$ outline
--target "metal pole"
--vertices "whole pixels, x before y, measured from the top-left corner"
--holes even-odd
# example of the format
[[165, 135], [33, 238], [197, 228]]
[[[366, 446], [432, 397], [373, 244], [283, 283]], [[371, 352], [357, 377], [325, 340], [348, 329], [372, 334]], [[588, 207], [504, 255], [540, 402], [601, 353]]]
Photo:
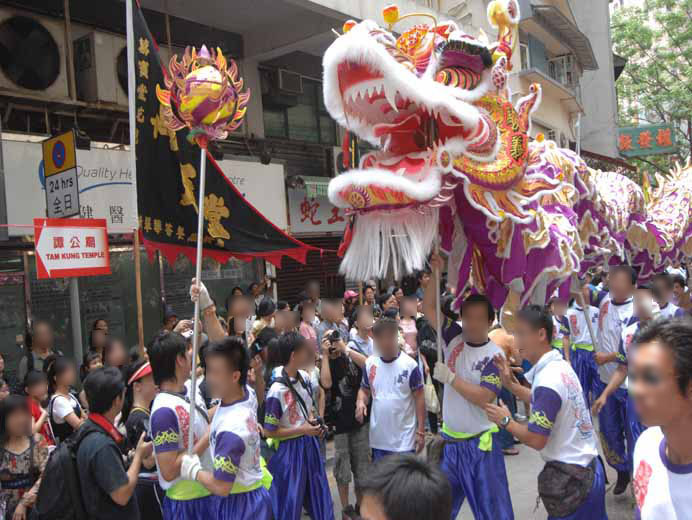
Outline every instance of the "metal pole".
[[[435, 266], [433, 270], [435, 287], [436, 317], [437, 343], [437, 348], [438, 362], [443, 362], [443, 353], [442, 344], [443, 340], [442, 331], [442, 321], [441, 302], [440, 285], [441, 275], [439, 266]], [[435, 254], [439, 256], [439, 239], [436, 239], [434, 250]]]
[[136, 293], [137, 322], [138, 338], [139, 349], [141, 357], [144, 357], [144, 342], [143, 319], [142, 293], [141, 278], [141, 265], [140, 254], [139, 231], [138, 229], [133, 229], [134, 237], [133, 243], [134, 247], [135, 279]]
[[[188, 453], [192, 456], [194, 444], [194, 429], [196, 409], [195, 405], [197, 376], [196, 375], [200, 328], [201, 323], [199, 317], [200, 303], [198, 297], [194, 307], [194, 319], [192, 363], [191, 383], [190, 388], [190, 409], [189, 413], [190, 421], [188, 447]], [[202, 259], [203, 246], [204, 218], [205, 183], [206, 171], [206, 148], [201, 148], [199, 195], [198, 206], [199, 210], [198, 217], [196, 258], [196, 267], [195, 276], [197, 283], [201, 283]]]
[[578, 291], [576, 294], [577, 298], [577, 302], [582, 308], [583, 313], [585, 317], [587, 325], [592, 342], [593, 347], [596, 348], [597, 346], [597, 339], [593, 329], [590, 317], [590, 312], [589, 305], [585, 304], [582, 292], [581, 291], [581, 285], [578, 279], [576, 273], [573, 276], [573, 283], [578, 287]]
[[70, 279], [70, 302], [72, 329], [74, 351], [74, 356], [78, 364], [81, 365], [83, 358], [83, 348], [81, 322], [81, 317], [79, 295], [79, 289], [78, 278], [74, 277]]
[[577, 125], [576, 147], [576, 154], [580, 156], [581, 150], [581, 113], [580, 111], [577, 115], [577, 122], [576, 127]]

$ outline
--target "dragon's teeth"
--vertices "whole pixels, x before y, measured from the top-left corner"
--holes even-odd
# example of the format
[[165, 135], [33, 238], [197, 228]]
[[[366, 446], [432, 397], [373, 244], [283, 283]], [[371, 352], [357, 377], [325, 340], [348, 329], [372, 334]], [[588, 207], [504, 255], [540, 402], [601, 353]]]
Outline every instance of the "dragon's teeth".
[[396, 96], [397, 94], [395, 90], [390, 87], [385, 83], [383, 86], [384, 95], [390, 105], [395, 112], [399, 112], [396, 104]]

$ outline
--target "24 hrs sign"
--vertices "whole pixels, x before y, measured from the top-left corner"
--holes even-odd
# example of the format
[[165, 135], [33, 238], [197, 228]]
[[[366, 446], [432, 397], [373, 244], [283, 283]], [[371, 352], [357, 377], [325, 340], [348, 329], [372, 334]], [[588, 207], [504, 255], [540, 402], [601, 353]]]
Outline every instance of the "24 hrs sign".
[[74, 132], [71, 130], [65, 133], [42, 142], [45, 179], [46, 207], [48, 218], [64, 218], [79, 215], [80, 211], [75, 141]]

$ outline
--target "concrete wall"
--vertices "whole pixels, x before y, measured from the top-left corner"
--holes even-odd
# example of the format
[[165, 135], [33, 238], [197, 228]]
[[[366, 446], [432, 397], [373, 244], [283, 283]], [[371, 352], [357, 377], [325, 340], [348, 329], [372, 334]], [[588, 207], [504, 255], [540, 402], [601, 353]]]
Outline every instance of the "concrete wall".
[[610, 29], [609, 4], [608, 0], [571, 0], [571, 5], [580, 29], [590, 40], [599, 68], [595, 71], [586, 71], [581, 79], [582, 101], [585, 111], [581, 123], [582, 149], [612, 157], [619, 157], [616, 145], [617, 123], [617, 109], [613, 65], [612, 45]]

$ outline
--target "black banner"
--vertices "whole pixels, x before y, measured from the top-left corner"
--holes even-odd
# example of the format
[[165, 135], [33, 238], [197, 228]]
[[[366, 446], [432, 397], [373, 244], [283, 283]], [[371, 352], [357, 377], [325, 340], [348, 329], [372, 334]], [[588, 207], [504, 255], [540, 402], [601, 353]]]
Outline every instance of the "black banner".
[[[144, 244], [150, 254], [159, 249], [171, 264], [179, 254], [184, 254], [194, 262], [197, 236], [200, 154], [200, 148], [187, 141], [188, 129], [172, 131], [165, 126], [156, 92], [157, 83], [164, 90], [164, 74], [156, 44], [149, 31], [141, 11], [135, 0], [127, 0], [133, 2], [136, 91], [136, 154], [139, 225]], [[290, 237], [270, 222], [243, 197], [223, 173], [212, 157], [207, 153], [204, 236], [204, 255], [225, 263], [231, 256], [243, 259], [262, 258], [280, 267], [282, 256], [288, 256], [304, 264], [308, 250], [315, 249]]]

